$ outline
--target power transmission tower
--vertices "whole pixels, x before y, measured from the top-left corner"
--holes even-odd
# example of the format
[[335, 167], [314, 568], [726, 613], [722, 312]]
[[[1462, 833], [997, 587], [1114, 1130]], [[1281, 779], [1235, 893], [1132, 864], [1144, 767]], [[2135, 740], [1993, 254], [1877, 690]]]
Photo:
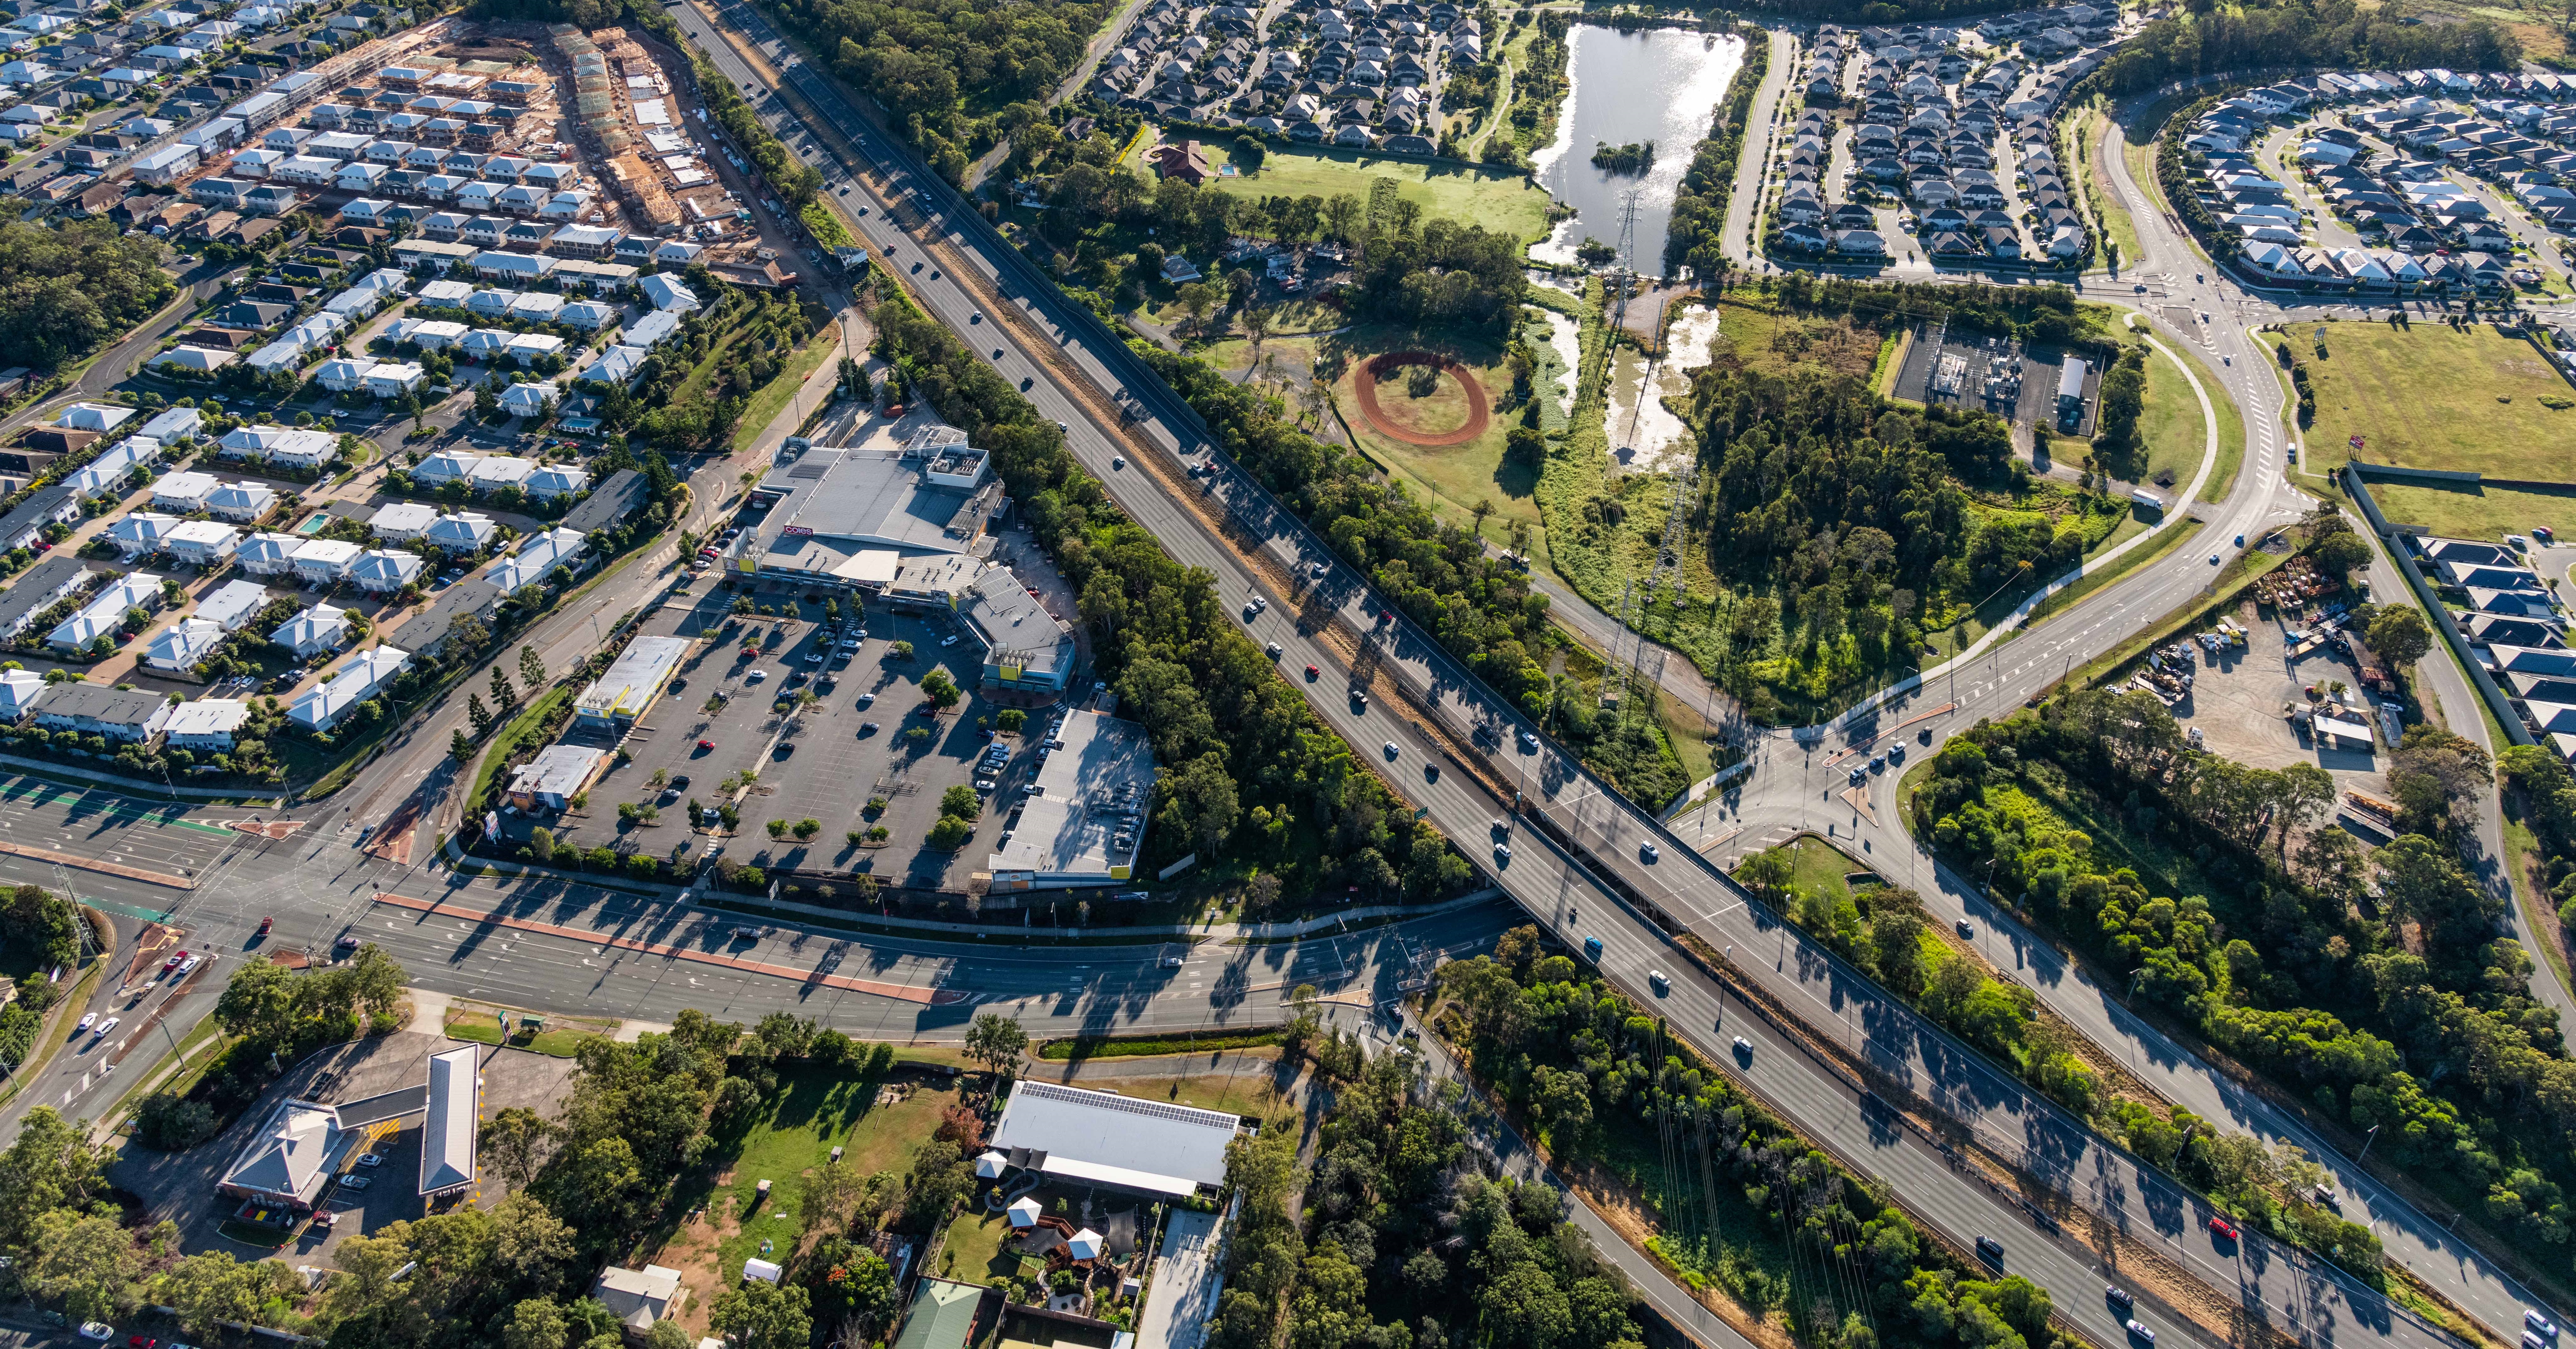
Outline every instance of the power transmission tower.
[[1632, 189], [1623, 195], [1619, 251], [1620, 266], [1616, 280], [1618, 288], [1612, 318], [1612, 326], [1615, 331], [1624, 324], [1625, 311], [1636, 277], [1634, 254], [1635, 223], [1642, 190]]

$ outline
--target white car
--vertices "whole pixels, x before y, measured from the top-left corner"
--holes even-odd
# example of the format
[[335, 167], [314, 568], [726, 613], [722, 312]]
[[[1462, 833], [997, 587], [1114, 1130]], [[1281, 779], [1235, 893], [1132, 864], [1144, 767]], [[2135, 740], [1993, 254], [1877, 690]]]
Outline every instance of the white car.
[[1183, 968], [1185, 962], [1183, 957], [1175, 955], [1166, 955], [1160, 959], [1161, 967], [1173, 969]]
[[1669, 977], [1661, 970], [1650, 970], [1648, 977], [1650, 985], [1658, 996], [1668, 993], [1670, 985]]
[[379, 1154], [369, 1153], [359, 1156], [354, 1160], [357, 1165], [373, 1168], [383, 1164], [383, 1157]]
[[958, 635], [952, 634], [942, 639], [939, 645], [943, 648], [951, 647], [955, 645], [959, 639]]
[[746, 682], [755, 684], [765, 681], [768, 673], [765, 669], [755, 668], [745, 675]]
[[116, 1333], [113, 1327], [99, 1322], [92, 1321], [81, 1323], [75, 1334], [82, 1339], [102, 1343], [112, 1340]]
[[1400, 751], [1396, 743], [1388, 740], [1382, 747], [1386, 759], [1393, 760], [1399, 757]]
[[343, 1176], [340, 1182], [340, 1187], [345, 1190], [356, 1191], [362, 1191], [369, 1187], [372, 1181], [368, 1177], [351, 1174]]
[[80, 1033], [90, 1031], [99, 1019], [99, 1013], [92, 1012], [84, 1015], [76, 1025], [76, 1033]]
[[1738, 1036], [1733, 1038], [1733, 1047], [1738, 1053], [1749, 1056], [1753, 1051], [1753, 1045], [1746, 1037]]
[[202, 964], [204, 957], [195, 955], [191, 955], [181, 963], [176, 972], [176, 976], [186, 976]]
[[805, 664], [821, 664], [827, 659], [826, 654], [820, 651], [809, 651], [803, 658]]
[[95, 1033], [101, 1039], [114, 1031], [121, 1023], [121, 1018], [114, 1016], [110, 1016], [98, 1026]]
[[2129, 1334], [2141, 1342], [2151, 1344], [2155, 1342], [2155, 1331], [2137, 1320], [2131, 1319], [2126, 1322], [2126, 1328]]

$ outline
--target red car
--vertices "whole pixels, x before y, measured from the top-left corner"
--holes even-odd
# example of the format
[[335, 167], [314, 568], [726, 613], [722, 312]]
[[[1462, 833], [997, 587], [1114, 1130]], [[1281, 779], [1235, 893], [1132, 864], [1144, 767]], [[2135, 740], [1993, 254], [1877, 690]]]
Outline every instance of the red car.
[[701, 739], [697, 743], [697, 749], [704, 751], [710, 751], [715, 748], [715, 744], [711, 740]]
[[1320, 674], [1319, 667], [1309, 663], [1305, 668], [1305, 676], [1311, 682], [1317, 680]]
[[187, 959], [190, 953], [183, 948], [174, 954], [165, 962], [164, 968], [165, 972], [175, 969]]
[[2239, 1239], [2240, 1233], [2238, 1226], [2220, 1216], [2214, 1215], [2208, 1219], [2207, 1227], [2215, 1236], [2231, 1241]]

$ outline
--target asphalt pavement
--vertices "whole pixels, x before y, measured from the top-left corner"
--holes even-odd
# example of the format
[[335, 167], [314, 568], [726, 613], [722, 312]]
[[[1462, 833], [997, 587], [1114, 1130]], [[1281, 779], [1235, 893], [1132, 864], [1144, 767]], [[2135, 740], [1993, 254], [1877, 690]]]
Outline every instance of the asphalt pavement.
[[[1342, 696], [1344, 660], [1318, 634], [1335, 619], [1363, 632], [1376, 623], [1364, 586], [1248, 481], [1222, 469], [1208, 488], [1290, 570], [1323, 565], [1316, 582], [1265, 612], [1251, 635], [1281, 643], [1286, 667], [1312, 663], [1337, 674], [1305, 687], [1316, 710], [1354, 745], [1394, 744], [1384, 772], [1452, 838], [1474, 841], [1505, 807], [1460, 772], [1440, 772], [1443, 750], [1380, 708], [1364, 711]], [[2248, 1240], [2253, 1262], [2210, 1248], [2188, 1196], [2078, 1133], [2075, 1151], [2048, 1164], [2075, 1201], [2168, 1246], [2194, 1273], [2283, 1326], [2378, 1322], [2384, 1338], [2403, 1343], [2439, 1343], [2441, 1337], [2369, 1293], [2347, 1311], [2337, 1279], [2259, 1240]], [[1893, 1180], [1919, 1213], [1962, 1244], [1976, 1235], [2017, 1231], [2041, 1238], [2023, 1209], [1901, 1132], [1883, 1144], [1860, 1122], [1855, 1093], [1825, 1067], [1783, 1047], [1744, 1070], [1757, 1088], [1816, 1137]], [[1627, 803], [1605, 796], [1550, 749], [1529, 766], [1530, 790], [1628, 883], [1721, 942], [1735, 924], [1783, 942], [1782, 969], [1768, 972], [1794, 1007], [1813, 994], [1787, 972], [1790, 935], [1730, 898], [1732, 886], [1709, 870], [1644, 862], [1643, 847], [1660, 841], [1663, 856], [1685, 850]], [[1709, 1016], [1673, 1015], [1674, 1026], [1716, 1063], [1717, 990], [1677, 957], [1660, 933], [1527, 828], [1516, 828], [1512, 861], [1497, 868], [1506, 891], [1563, 935], [1601, 937], [1606, 973], [1646, 1001], [1649, 969], [1666, 971], [1671, 998], [1704, 1001]], [[1028, 373], [1027, 394], [1043, 414], [1068, 424], [1073, 451], [1180, 561], [1210, 567], [1230, 610], [1263, 591], [1242, 559], [1139, 466], [1118, 462], [1130, 450], [1024, 352], [1017, 323], [985, 326], [1004, 374]], [[2048, 1111], [1846, 973], [1837, 973], [1817, 1022], [1833, 1035], [1843, 1012], [1867, 1006], [1874, 1018], [1871, 1051], [1943, 1104], [1973, 1116], [1992, 1112], [2009, 1156], [2036, 1151], [2025, 1131]], [[934, 216], [925, 223], [943, 247], [928, 253], [890, 212], [876, 181], [825, 161], [827, 189], [860, 206], [862, 232], [879, 253], [890, 252], [907, 286], [927, 309], [960, 333], [974, 328], [985, 302], [952, 274], [968, 240]], [[1464, 729], [1484, 719], [1515, 725], [1510, 710], [1486, 704], [1482, 689], [1450, 677], [1444, 654], [1398, 623], [1382, 648], [1387, 668]], [[907, 162], [805, 68], [791, 65], [787, 73], [809, 105], [836, 114], [837, 130], [871, 156], [895, 192], [906, 190]], [[2083, 1257], [2052, 1246], [2031, 1253], [2032, 1270], [2077, 1316], [2097, 1282]], [[1018, 315], [1103, 388], [1116, 388], [1081, 334], [1049, 327], [1039, 314]], [[752, 71], [692, 8], [682, 23], [738, 81], [756, 86]], [[764, 54], [792, 61], [754, 14], [737, 6], [723, 11]], [[1196, 442], [1149, 418], [1137, 431], [1172, 448]], [[2207, 584], [2193, 573], [2149, 567], [2140, 575], [2184, 588]], [[2122, 605], [2134, 624], [2168, 609], [2135, 592]], [[2116, 1340], [2120, 1326], [2103, 1311], [2096, 1332]], [[990, 278], [1002, 267], [978, 258], [970, 263]], [[785, 121], [783, 100], [771, 100], [762, 110]], [[1818, 963], [1802, 950], [1801, 971]]]
[[[1814, 1006], [1809, 1020], [1984, 1132], [1988, 1145], [2063, 1186], [2074, 1203], [2151, 1242], [2261, 1320], [2311, 1344], [2346, 1336], [2411, 1345], [2442, 1343], [2440, 1335], [2267, 1242], [2214, 1243], [2189, 1196], [2077, 1129], [1760, 912], [1684, 844], [1545, 746], [1530, 756], [1496, 754], [1501, 770], [1622, 885], [1688, 923], [1714, 946], [1745, 948], [1738, 967], [1784, 1006]], [[425, 988], [489, 997], [547, 994], [540, 1008], [655, 1018], [682, 1006], [812, 1008], [808, 982], [605, 941], [632, 924], [671, 926], [594, 897], [542, 918], [579, 935], [509, 928], [482, 916], [436, 921], [375, 898], [383, 892], [495, 914], [511, 904], [563, 905], [518, 885], [448, 879], [355, 852], [353, 833], [436, 769], [455, 709], [431, 709], [349, 795], [361, 807], [321, 813], [294, 839], [231, 850], [180, 906], [180, 919], [220, 950], [273, 910], [305, 940], [326, 942], [351, 925], [386, 940]], [[1599, 937], [1605, 973], [1824, 1144], [1890, 1184], [1922, 1218], [1956, 1243], [1991, 1234], [2006, 1241], [2006, 1266], [2047, 1285], [2070, 1317], [2106, 1344], [2120, 1339], [2119, 1319], [2098, 1303], [2102, 1272], [2089, 1254], [1914, 1131], [1890, 1126], [1831, 1065], [1806, 1055], [1680, 957], [1660, 931], [1527, 825], [1512, 827], [1510, 860], [1491, 859], [1512, 898], [1570, 940]], [[1373, 957], [1358, 948], [1240, 963], [1215, 957], [1174, 977], [1080, 959], [954, 960], [975, 975], [940, 984], [979, 996], [970, 1004], [835, 989], [827, 1005], [861, 1034], [953, 1029], [963, 1007], [1001, 1000], [1056, 1025], [1191, 1024], [1239, 986], [1249, 1007], [1277, 1001], [1302, 962], [1365, 990], [1389, 968], [1383, 944]], [[1335, 671], [1305, 688], [1320, 715], [1355, 745], [1393, 744], [1384, 772], [1441, 828], [1471, 851], [1506, 807], [1444, 757], [1449, 750], [1385, 706], [1363, 709], [1343, 696], [1343, 657], [1320, 634], [1333, 621], [1364, 632], [1376, 623], [1364, 586], [1247, 481], [1222, 470], [1208, 489], [1291, 567], [1322, 563], [1323, 573], [1269, 612], [1252, 635], [1282, 643], [1285, 663]], [[1033, 328], [1104, 390], [1117, 388], [1100, 353], [1030, 311], [984, 329], [1043, 414], [1068, 423], [1073, 450], [1183, 563], [1210, 567], [1231, 607], [1262, 591], [1246, 563], [1140, 466], [1112, 459], [1131, 451], [1020, 347], [1019, 331]], [[2194, 550], [2128, 575], [2074, 611], [1945, 675], [1945, 698], [1993, 711], [2018, 704], [2013, 690], [2114, 641], [2208, 585]], [[893, 258], [924, 305], [961, 334], [984, 302], [943, 268], [967, 243], [934, 217], [942, 251], [924, 257], [871, 183], [826, 160], [830, 191], [869, 205], [860, 231]], [[2255, 531], [2283, 511], [2274, 419], [2258, 410], [2278, 390], [2238, 361], [2220, 373], [2254, 430], [2245, 468], [2206, 540]], [[1386, 669], [1462, 739], [1468, 724], [1518, 724], [1452, 668], [1437, 647], [1397, 622], [1378, 646]], [[900, 192], [916, 168], [807, 69], [789, 67], [798, 90], [889, 171], [885, 186]], [[934, 954], [872, 938], [843, 947], [830, 974], [862, 959], [872, 977], [907, 991], [928, 987]], [[667, 579], [667, 545], [580, 607], [610, 614]], [[750, 70], [692, 7], [674, 13], [727, 73], [749, 84]], [[539, 626], [540, 650], [577, 649], [583, 615], [561, 614]], [[1192, 437], [1147, 415], [1129, 432], [1177, 449]], [[2244, 350], [2241, 333], [2161, 332], [2221, 352]], [[701, 476], [700, 520], [730, 484], [723, 465]], [[1786, 777], [1789, 758], [1773, 750], [1753, 779], [1763, 792]], [[765, 964], [833, 958], [831, 951], [754, 949]], [[782, 100], [764, 96], [764, 115], [784, 119]], [[1739, 1060], [1727, 1048], [1739, 1033], [1753, 1048]], [[736, 6], [728, 22], [758, 22]]]

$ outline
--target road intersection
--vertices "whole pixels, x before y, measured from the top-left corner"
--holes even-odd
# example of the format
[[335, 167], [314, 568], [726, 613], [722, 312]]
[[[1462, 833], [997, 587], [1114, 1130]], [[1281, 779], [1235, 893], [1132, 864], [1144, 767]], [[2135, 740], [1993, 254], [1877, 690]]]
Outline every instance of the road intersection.
[[[1149, 400], [1127, 426], [1095, 415], [1119, 359], [1015, 285], [974, 235], [940, 216], [925, 175], [738, 6], [724, 11], [869, 162], [850, 165], [810, 134], [788, 137], [846, 203], [865, 206], [860, 233], [895, 264], [922, 305], [959, 332], [988, 308], [1011, 316], [990, 330], [1042, 414], [1067, 423], [1074, 452], [1182, 562], [1210, 567], [1230, 602], [1263, 593], [1278, 601], [1254, 634], [1335, 675], [1305, 688], [1320, 715], [1354, 744], [1395, 743], [1389, 777], [1471, 854], [1500, 820], [1516, 849], [1497, 877], [1515, 901], [1567, 939], [1600, 938], [1604, 973], [1850, 1164], [1889, 1183], [1924, 1222], [1961, 1247], [1976, 1235], [2010, 1235], [2007, 1266], [2050, 1287], [2067, 1317], [2104, 1344], [2121, 1339], [2121, 1318], [2089, 1296], [2112, 1271], [2017, 1197], [2004, 1194], [1927, 1134], [1886, 1123], [1845, 1069], [1806, 1043], [1823, 1036], [1977, 1132], [1978, 1142], [2283, 1333], [2315, 1345], [2350, 1337], [2410, 1346], [2449, 1344], [2444, 1334], [2295, 1253], [2259, 1240], [2214, 1243], [2196, 1200], [2046, 1105], [1749, 902], [1685, 839], [1845, 822], [1817, 760], [1945, 703], [1919, 725], [1932, 742], [2020, 701], [2210, 586], [2200, 547], [2140, 567], [2025, 634], [2005, 631], [1857, 719], [1760, 744], [1758, 765], [1734, 800], [1662, 827], [1547, 746], [1517, 754], [1518, 717], [1401, 621], [1381, 629], [1368, 588], [1255, 483], [1221, 464], [1192, 501], [1168, 463], [1118, 465], [1143, 444], [1198, 449], [1195, 427]], [[787, 925], [745, 944], [708, 911], [569, 881], [473, 878], [359, 852], [360, 835], [423, 797], [412, 856], [426, 864], [453, 818], [455, 786], [444, 748], [461, 706], [428, 707], [335, 803], [290, 814], [306, 827], [283, 839], [228, 838], [179, 896], [118, 876], [82, 873], [83, 898], [164, 912], [225, 961], [255, 953], [260, 919], [279, 919], [273, 941], [321, 951], [352, 930], [386, 946], [427, 990], [529, 1007], [663, 1022], [685, 1005], [735, 1019], [794, 1009], [866, 1038], [952, 1040], [976, 1008], [1006, 1006], [1041, 1034], [1269, 1021], [1298, 982], [1359, 999], [1383, 997], [1424, 948], [1471, 949], [1507, 922], [1498, 909], [1305, 942], [1194, 953], [1182, 971], [1164, 971], [1128, 946], [964, 944]], [[2141, 312], [2158, 339], [2222, 356], [2217, 381], [2248, 427], [2242, 472], [2203, 513], [2205, 539], [2254, 538], [2311, 506], [2283, 477], [2279, 388], [2250, 338], [2233, 323], [2176, 325], [2161, 308]], [[1883, 868], [1901, 854], [1927, 900], [1994, 927], [2021, 975], [2105, 1045], [2149, 1045], [2181, 1101], [2210, 1071], [2116, 1010], [2116, 1003], [1930, 861], [1890, 818], [1853, 838]], [[2341, 1183], [2385, 1218], [2391, 1251], [2432, 1282], [2441, 1260], [2457, 1261], [2453, 1298], [2508, 1335], [2521, 1306], [2509, 1283], [2344, 1166]], [[528, 635], [557, 670], [596, 647], [590, 618], [652, 603], [679, 574], [667, 546], [630, 562]], [[100, 1057], [162, 1052], [130, 1038], [65, 1053], [0, 1118], [35, 1101], [95, 1114], [122, 1090]], [[2144, 258], [2185, 313], [2233, 313], [2232, 294], [2137, 200]], [[758, 91], [757, 73], [705, 12], [682, 6], [682, 27], [732, 78]], [[4, 840], [114, 803], [0, 800]], [[1705, 973], [1641, 910], [1640, 899], [1702, 938], [1757, 1000]], [[715, 519], [740, 466], [721, 459], [698, 470], [691, 528]], [[221, 988], [221, 965], [185, 989], [153, 1035], [182, 1034]], [[136, 820], [58, 843], [147, 857]], [[1356, 655], [1396, 696], [1363, 708], [1342, 695]], [[2240, 1093], [2204, 1112], [2243, 1128], [2283, 1129]], [[48, 863], [0, 852], [0, 877], [59, 884]], [[1757, 1004], [1807, 1009], [1805, 1034], [1769, 1022]], [[1221, 514], [1262, 542], [1249, 557], [1211, 523]], [[2473, 708], [2440, 681], [2434, 687], [2456, 726]], [[758, 92], [764, 116], [794, 117], [776, 93]], [[1507, 732], [1489, 754], [1472, 743], [1484, 724]], [[1720, 1048], [1739, 1033], [1757, 1047], [1741, 1062]]]

